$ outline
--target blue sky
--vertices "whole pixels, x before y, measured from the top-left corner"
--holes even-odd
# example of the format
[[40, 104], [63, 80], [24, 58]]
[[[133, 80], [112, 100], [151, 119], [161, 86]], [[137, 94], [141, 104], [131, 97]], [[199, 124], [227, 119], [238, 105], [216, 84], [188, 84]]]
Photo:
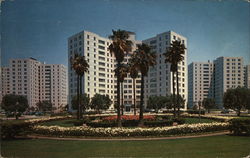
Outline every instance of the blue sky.
[[195, 61], [203, 61], [212, 60], [220, 56], [243, 56], [245, 64], [249, 64], [250, 60], [250, 3], [244, 0], [144, 0], [6, 0], [2, 0], [1, 7], [1, 40], [2, 64], [7, 65], [10, 58], [22, 58], [33, 57], [46, 62], [67, 65], [67, 38], [72, 35], [83, 30], [91, 31], [106, 37], [110, 34], [112, 29], [123, 29], [135, 32], [137, 35], [137, 40], [143, 40], [165, 31], [172, 30], [188, 38], [188, 63]]

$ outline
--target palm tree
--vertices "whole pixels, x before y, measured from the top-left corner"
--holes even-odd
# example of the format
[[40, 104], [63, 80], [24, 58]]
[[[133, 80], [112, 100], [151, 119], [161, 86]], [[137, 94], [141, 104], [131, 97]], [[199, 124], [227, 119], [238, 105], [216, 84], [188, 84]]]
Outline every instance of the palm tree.
[[[128, 40], [129, 36], [129, 34], [127, 31], [118, 29], [120, 30], [116, 30], [118, 31], [112, 30], [112, 32], [113, 34], [108, 37], [112, 40], [112, 43], [110, 44], [108, 50], [109, 48], [110, 53], [114, 54], [114, 55], [116, 59], [117, 64], [117, 68], [120, 69], [121, 65], [122, 61], [123, 62], [125, 55], [125, 53], [130, 52], [132, 49], [132, 41]], [[121, 127], [121, 123], [120, 106], [120, 83], [119, 76], [121, 75], [117, 74], [117, 117], [118, 127]], [[119, 73], [119, 71], [117, 72]]]
[[136, 115], [136, 95], [135, 84], [136, 80], [135, 80], [138, 76], [138, 71], [136, 67], [135, 68], [135, 63], [134, 65], [130, 59], [129, 70], [130, 76], [133, 80], [133, 91], [134, 97], [133, 95], [134, 103], [134, 115]]
[[84, 74], [84, 73], [88, 71], [89, 65], [85, 59], [85, 57], [80, 55], [76, 53], [75, 52], [74, 58], [71, 58], [71, 65], [73, 69], [74, 69], [77, 75], [77, 98], [78, 104], [77, 115], [77, 119], [83, 118], [82, 117], [82, 106], [80, 104], [80, 95], [82, 95], [82, 77]]
[[123, 64], [122, 63], [120, 68], [117, 67], [115, 70], [115, 77], [116, 75], [119, 79], [121, 84], [121, 112], [122, 112], [121, 114], [123, 115], [124, 106], [124, 102], [123, 87], [123, 83], [126, 76], [127, 78], [128, 69], [127, 65]]
[[144, 77], [147, 76], [148, 71], [150, 66], [154, 66], [156, 63], [156, 56], [155, 52], [151, 52], [151, 50], [150, 46], [147, 45], [143, 43], [144, 44], [141, 44], [137, 45], [138, 48], [132, 56], [131, 59], [132, 60], [134, 65], [141, 73], [141, 88], [140, 105], [140, 114], [139, 118], [140, 122], [140, 126], [143, 126], [143, 117], [144, 105], [143, 107], [144, 99]]
[[[184, 44], [181, 43], [181, 41], [176, 41], [178, 40], [174, 41], [173, 41], [171, 45], [164, 54], [166, 58], [165, 62], [167, 63], [171, 63], [171, 66], [170, 71], [172, 72], [172, 76], [173, 92], [173, 100], [175, 103], [175, 84], [174, 82], [175, 78], [174, 76], [176, 72], [176, 78], [177, 88], [176, 86], [177, 92], [177, 97], [178, 115], [179, 118], [180, 114], [180, 109], [179, 96], [179, 86], [178, 67], [178, 63], [184, 60], [185, 49], [186, 49]], [[174, 117], [176, 117], [176, 104], [174, 104]]]

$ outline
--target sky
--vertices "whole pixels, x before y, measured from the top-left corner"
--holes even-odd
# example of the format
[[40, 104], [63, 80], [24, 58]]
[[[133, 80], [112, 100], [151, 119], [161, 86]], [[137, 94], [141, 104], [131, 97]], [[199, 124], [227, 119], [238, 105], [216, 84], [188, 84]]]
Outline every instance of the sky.
[[61, 64], [68, 65], [67, 56], [67, 38], [76, 33], [85, 30], [107, 37], [112, 33], [112, 29], [122, 29], [135, 32], [137, 40], [143, 40], [154, 36], [157, 34], [171, 30], [186, 37], [188, 41], [188, 62], [213, 60], [220, 56], [243, 56], [245, 64], [250, 64], [250, 2], [246, 0], [0, 0], [1, 4], [1, 19], [0, 23], [1, 35], [1, 62], [3, 66], [7, 65], [10, 58], [25, 58], [32, 57], [49, 64]]

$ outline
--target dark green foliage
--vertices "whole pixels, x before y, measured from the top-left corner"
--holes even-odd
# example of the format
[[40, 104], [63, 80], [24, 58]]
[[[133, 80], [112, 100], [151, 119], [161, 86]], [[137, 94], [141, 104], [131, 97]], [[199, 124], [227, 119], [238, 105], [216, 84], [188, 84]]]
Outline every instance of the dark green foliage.
[[10, 94], [8, 94], [4, 96], [2, 100], [1, 106], [5, 111], [10, 113], [13, 112], [15, 113], [16, 119], [18, 119], [18, 113], [21, 113], [25, 111], [28, 107], [28, 101], [26, 97], [25, 96]]
[[225, 93], [223, 99], [224, 107], [227, 109], [234, 109], [237, 113], [238, 116], [240, 116], [240, 111], [244, 109], [250, 109], [250, 89], [249, 89], [242, 87], [238, 87], [235, 89], [228, 89]]
[[13, 121], [1, 121], [1, 138], [4, 139], [10, 139], [14, 138], [19, 135], [23, 133], [23, 132], [28, 130], [31, 125], [32, 124], [22, 121], [23, 120], [17, 121], [19, 120], [15, 121], [11, 120]]
[[[85, 93], [79, 96], [80, 107], [81, 106], [82, 108], [80, 109], [84, 110], [81, 112], [83, 112], [90, 107], [90, 99], [86, 93]], [[71, 99], [72, 109], [77, 110], [78, 108], [78, 103], [77, 96], [74, 96], [72, 100]]]
[[91, 108], [96, 110], [99, 114], [100, 112], [100, 110], [107, 110], [110, 106], [112, 102], [108, 95], [95, 94], [93, 98], [92, 97], [90, 106]]
[[212, 98], [204, 98], [202, 102], [203, 107], [208, 110], [208, 113], [210, 113], [210, 109], [216, 108], [215, 100]]
[[173, 120], [172, 119], [170, 120], [163, 120], [149, 121], [144, 121], [144, 125], [150, 127], [159, 127], [168, 126], [172, 126], [173, 124]]
[[246, 135], [250, 136], [250, 118], [236, 118], [231, 120], [230, 119], [230, 124], [229, 128], [231, 132], [235, 135]]
[[157, 113], [159, 109], [167, 107], [165, 108], [168, 108], [167, 104], [168, 105], [169, 105], [170, 99], [169, 97], [161, 96], [150, 96], [148, 100], [147, 108], [152, 109], [154, 109]]
[[44, 112], [53, 110], [52, 109], [52, 103], [50, 101], [44, 100], [45, 101], [40, 101], [35, 105], [38, 107], [39, 111]]
[[[187, 109], [187, 113], [190, 114], [199, 114], [199, 110], [193, 110], [189, 109], [188, 111]], [[205, 115], [205, 110], [200, 110], [200, 114], [203, 115]]]

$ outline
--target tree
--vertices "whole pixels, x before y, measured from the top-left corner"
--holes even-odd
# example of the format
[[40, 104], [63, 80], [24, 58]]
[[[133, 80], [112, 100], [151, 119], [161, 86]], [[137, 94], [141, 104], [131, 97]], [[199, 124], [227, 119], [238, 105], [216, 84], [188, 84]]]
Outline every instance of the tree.
[[[165, 62], [167, 63], [171, 63], [170, 71], [172, 72], [172, 76], [173, 92], [173, 99], [175, 103], [175, 73], [177, 81], [176, 79], [177, 86], [176, 88], [177, 92], [177, 96], [180, 96], [179, 95], [179, 82], [178, 63], [184, 60], [185, 49], [186, 49], [184, 44], [181, 43], [181, 41], [177, 41], [177, 40], [172, 42], [170, 47], [167, 49], [166, 53], [164, 53], [166, 59]], [[177, 97], [178, 114], [178, 118], [180, 115], [180, 102], [179, 97]], [[176, 104], [174, 104], [174, 117], [176, 117]]]
[[82, 113], [87, 109], [90, 107], [90, 99], [86, 93], [82, 94], [79, 96], [79, 101], [78, 103], [78, 99], [77, 96], [74, 96], [71, 102], [72, 106], [72, 107], [74, 110], [78, 109], [78, 106], [80, 102], [81, 109], [80, 107], [81, 111], [82, 109], [81, 113]]
[[250, 90], [246, 88], [242, 87], [238, 87], [234, 89], [229, 89], [224, 93], [223, 100], [224, 107], [227, 109], [232, 109], [236, 111], [237, 112], [237, 116], [240, 116], [241, 110], [244, 109], [250, 109], [249, 106], [250, 102], [249, 104], [250, 99], [249, 98], [250, 94]]
[[18, 118], [18, 113], [22, 113], [23, 112], [29, 107], [27, 98], [26, 97], [26, 96], [17, 95], [13, 94], [9, 94], [5, 95], [2, 99], [1, 107], [7, 112], [11, 112], [12, 113], [13, 111], [16, 118], [17, 120]]
[[110, 106], [112, 102], [108, 95], [95, 94], [94, 97], [92, 97], [90, 106], [91, 108], [96, 110], [99, 114], [100, 112], [100, 110], [107, 110]]
[[124, 64], [121, 64], [120, 68], [116, 67], [114, 71], [115, 71], [115, 76], [117, 76], [119, 78], [121, 86], [121, 112], [122, 112], [121, 114], [123, 115], [124, 106], [124, 102], [123, 99], [124, 101], [123, 88], [123, 84], [125, 77], [127, 77], [128, 70], [128, 66]]
[[141, 73], [141, 88], [140, 105], [140, 114], [139, 118], [141, 127], [143, 124], [143, 117], [144, 105], [143, 107], [144, 101], [144, 81], [145, 75], [146, 77], [150, 66], [154, 66], [156, 63], [156, 54], [155, 52], [151, 52], [151, 47], [146, 44], [142, 43], [144, 44], [140, 44], [136, 46], [138, 47], [137, 49], [131, 57], [131, 61], [134, 65]]
[[202, 103], [204, 107], [204, 108], [208, 110], [208, 113], [210, 113], [210, 109], [215, 108], [216, 108], [215, 100], [212, 98], [204, 98], [202, 102]]
[[82, 114], [81, 111], [82, 111], [80, 103], [80, 99], [79, 98], [81, 94], [82, 96], [82, 77], [84, 74], [84, 73], [88, 71], [89, 65], [85, 59], [85, 57], [80, 55], [76, 53], [75, 52], [74, 58], [71, 58], [71, 65], [72, 67], [75, 71], [77, 75], [77, 97], [78, 102], [77, 115], [77, 119], [78, 119], [82, 118]]
[[52, 103], [50, 101], [44, 100], [42, 101], [40, 101], [36, 103], [36, 105], [39, 111], [41, 111], [45, 113], [47, 112], [45, 111], [51, 111], [52, 109]]
[[148, 103], [148, 104], [147, 108], [154, 109], [157, 113], [158, 111], [158, 110], [163, 108], [166, 107], [166, 106], [169, 101], [169, 97], [163, 96], [150, 96], [147, 103]]
[[117, 117], [118, 127], [120, 127], [122, 126], [121, 122], [120, 105], [120, 80], [119, 75], [120, 77], [119, 71], [120, 73], [119, 69], [121, 68], [121, 64], [124, 60], [125, 54], [126, 53], [130, 52], [132, 49], [132, 41], [128, 40], [129, 36], [129, 34], [127, 31], [118, 29], [117, 31], [113, 30], [112, 31], [113, 34], [108, 37], [112, 40], [112, 42], [109, 46], [109, 48], [108, 48], [111, 54], [115, 54], [114, 55], [116, 59], [118, 72], [117, 77]]
[[136, 86], [135, 88], [136, 84], [135, 86], [136, 79], [138, 76], [138, 71], [134, 63], [131, 62], [131, 59], [129, 65], [129, 70], [130, 76], [133, 80], [133, 92], [134, 106], [134, 115], [136, 115], [136, 88], [135, 90]]

